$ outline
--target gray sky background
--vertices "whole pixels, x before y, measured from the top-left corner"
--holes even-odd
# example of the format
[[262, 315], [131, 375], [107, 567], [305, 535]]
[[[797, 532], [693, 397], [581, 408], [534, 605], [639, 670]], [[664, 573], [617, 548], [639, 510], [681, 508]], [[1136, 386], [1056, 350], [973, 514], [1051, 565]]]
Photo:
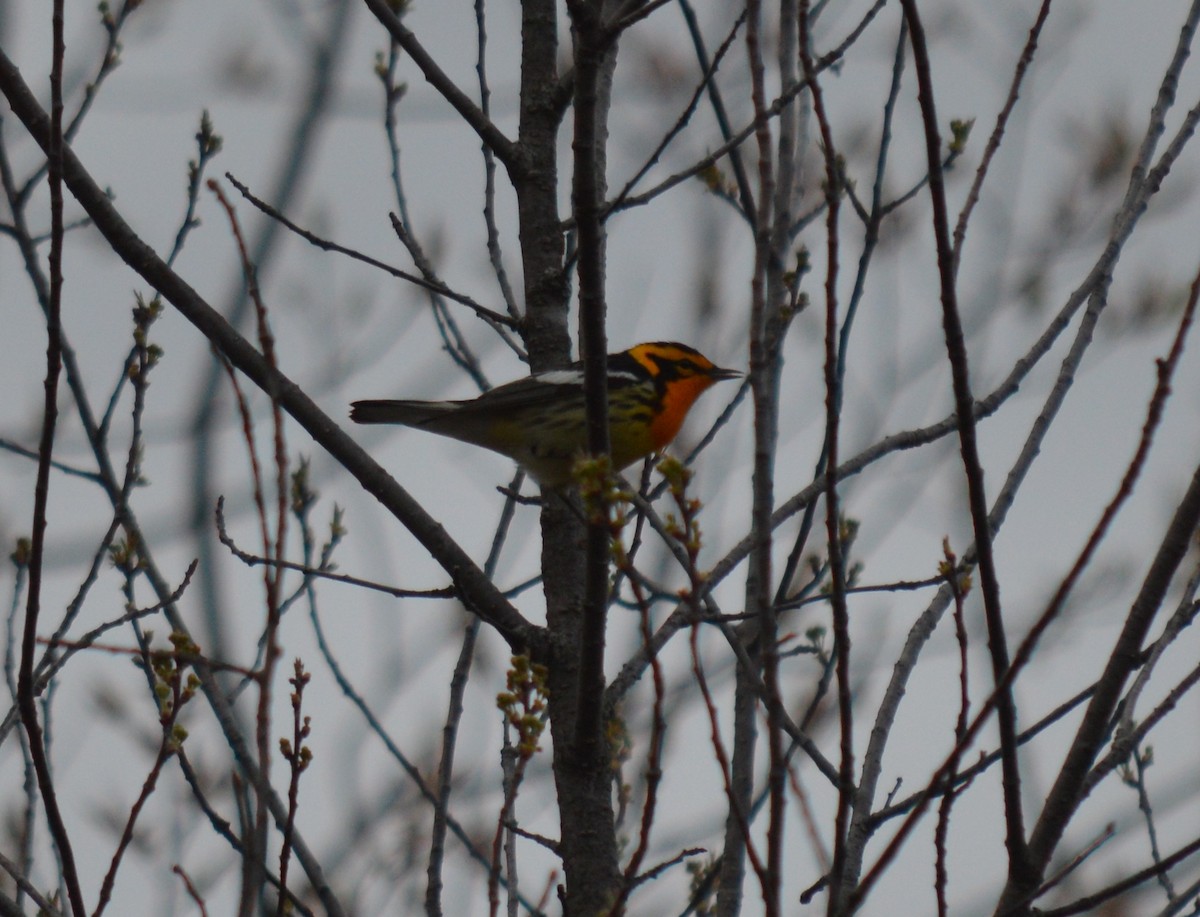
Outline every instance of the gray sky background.
[[[1123, 179], [1095, 191], [1085, 177], [1098, 142], [1138, 139], [1188, 4], [1082, 0], [1058, 3], [967, 242], [960, 289], [977, 393], [995, 386], [1085, 274], [1103, 243]], [[209, 174], [231, 173], [261, 195], [270, 190], [307, 75], [302, 49], [328, 12], [316, 2], [147, 1], [124, 33], [124, 63], [106, 84], [74, 148], [139, 233], [160, 251], [168, 250], [183, 214], [186, 167], [202, 109], [209, 111], [225, 146]], [[996, 546], [1013, 642], [1036, 616], [1085, 540], [1131, 457], [1175, 318], [1139, 319], [1141, 305], [1177, 303], [1200, 263], [1196, 152], [1188, 149], [1120, 264], [1100, 336]], [[289, 237], [260, 279], [287, 372], [336, 420], [360, 397], [470, 397], [475, 389], [442, 352], [423, 293]], [[746, 366], [747, 234], [696, 181], [610, 223], [608, 336], [614, 348], [683, 334], [721, 365]], [[921, 197], [873, 271], [851, 350], [843, 454], [945, 415], [950, 405], [927, 208]], [[1023, 723], [1031, 723], [1094, 678], [1094, 660], [1107, 652], [1164, 522], [1200, 455], [1200, 360], [1188, 351], [1143, 481], [1018, 696]], [[287, 214], [319, 234], [407, 269], [387, 216], [394, 209], [374, 58], [385, 37], [365, 9], [355, 9], [333, 103], [303, 185]], [[404, 603], [327, 584], [318, 587], [330, 640], [397, 740], [420, 749], [439, 728], [462, 615], [439, 605]], [[484, 253], [479, 143], [405, 61], [400, 137], [410, 218], [450, 284], [489, 305], [501, 302]], [[80, 660], [56, 697], [55, 759], [93, 889], [112, 845], [96, 795], [122, 813], [141, 784], [146, 756], [132, 735], [96, 711], [95, 694], [115, 694], [153, 730], [134, 668], [99, 653]], [[961, 552], [970, 533], [955, 449], [948, 441], [845, 484], [846, 512], [864, 522], [856, 550], [866, 583], [933, 575], [945, 535]], [[932, 37], [940, 119], [976, 117], [971, 143], [950, 184], [952, 212], [960, 206], [1034, 11], [1032, 3], [941, 3], [921, 4]], [[285, 622], [284, 661], [300, 654], [313, 672], [314, 764], [302, 787], [302, 827], [334, 863], [347, 838], [347, 809], [403, 779], [336, 690], [300, 608]], [[170, 308], [152, 334], [167, 352], [150, 388], [146, 469], [153, 486], [134, 501], [175, 580], [190, 561], [187, 428], [210, 350]], [[418, 433], [371, 429], [353, 432], [475, 557], [485, 557], [511, 472], [507, 460]], [[696, 70], [673, 6], [623, 43], [609, 173], [614, 188], [635, 170], [692, 90]], [[65, 323], [99, 402], [114, 383], [129, 340], [129, 311], [143, 286], [88, 228], [73, 234], [66, 267]], [[342, 571], [412, 587], [440, 587], [444, 578], [409, 536], [291, 426], [289, 450], [312, 456], [322, 526], [335, 503], [346, 508], [349, 536], [338, 558]], [[13, 245], [0, 235], [1, 436], [34, 445], [44, 364], [44, 330]], [[671, 722], [656, 856], [697, 843], [720, 849], [710, 821], [723, 809], [702, 710], [693, 704]], [[910, 792], [949, 747], [957, 692], [957, 653], [946, 621], [910, 687], [884, 774]], [[890, 5], [826, 87], [834, 125], [866, 194], [899, 13]], [[820, 306], [799, 317], [789, 339], [777, 493], [784, 500], [811, 480], [823, 426]], [[746, 531], [751, 417], [743, 409], [697, 466], [708, 564], [723, 555]], [[69, 602], [108, 516], [91, 484], [57, 476], [52, 497], [47, 610]], [[960, 803], [951, 860], [953, 914], [980, 914], [1002, 879], [1002, 832], [968, 828], [998, 822], [999, 793], [993, 785]], [[1154, 745], [1162, 848], [1194, 836], [1200, 737], [1193, 698]], [[929, 594], [864, 596], [851, 606], [864, 711], [872, 711], [901, 640]], [[464, 789], [495, 794], [498, 725], [493, 696], [503, 686], [504, 646], [487, 635], [460, 747]], [[1080, 887], [1147, 858], [1133, 793], [1110, 779], [1087, 804], [1062, 852], [1080, 850], [1113, 819], [1119, 832]], [[178, 270], [215, 306], [226, 307], [241, 281], [226, 218], [207, 191]], [[1062, 342], [1001, 413], [980, 428], [990, 494], [996, 492], [1044, 399], [1065, 349]], [[406, 21], [446, 69], [474, 94], [471, 3], [419, 2]], [[227, 389], [212, 472], [243, 548], [257, 549], [256, 523], [248, 511], [247, 459]], [[49, 45], [46, 3], [0, 1], [0, 40], [44, 97]], [[220, 556], [220, 595], [229, 608], [227, 643], [248, 664], [261, 613], [260, 575]], [[193, 913], [153, 858], [127, 862], [110, 914]], [[151, 844], [190, 864], [226, 853], [204, 825], [168, 829], [165, 812], [188, 801], [175, 775], [160, 788], [148, 826]], [[918, 840], [881, 883], [864, 914], [895, 914], [898, 900], [933, 913], [929, 842]], [[501, 127], [514, 130], [516, 4], [489, 7], [492, 101]], [[34, 463], [0, 453], [0, 537], [6, 545], [29, 528]], [[905, 189], [924, 172], [911, 72], [906, 74], [888, 190]], [[68, 4], [68, 69], [77, 95], [103, 47], [92, 3]], [[537, 573], [537, 513], [521, 509], [498, 578], [509, 587]], [[522, 373], [519, 361], [465, 310], [456, 313], [493, 384]], [[664, 177], [718, 145], [711, 117], [702, 112], [650, 177]], [[1026, 759], [1030, 809], [1051, 780], [1071, 728], [1060, 726]], [[447, 895], [447, 914], [481, 913], [483, 878], [456, 859], [465, 880]], [[360, 913], [410, 913], [409, 889], [363, 887]], [[817, 37], [822, 49], [842, 38], [866, 4], [832, 4]], [[522, 822], [551, 836], [558, 828], [543, 787], [522, 798]], [[80, 633], [120, 607], [110, 570], [79, 620]], [[508, 268], [520, 287], [512, 199], [502, 184], [498, 202]], [[77, 420], [65, 416], [56, 455], [66, 462], [90, 463]], [[18, 171], [28, 170], [38, 153], [5, 109], [4, 133]], [[719, 389], [702, 400], [680, 441], [694, 442], [728, 401]], [[861, 230], [846, 208], [842, 298], [848, 295]], [[637, 644], [634, 617], [614, 612], [612, 664]], [[1155, 686], [1192, 667], [1200, 646], [1181, 640]], [[1195, 66], [1185, 70], [1168, 136], [1200, 92]], [[679, 873], [646, 893], [644, 914], [680, 900]], [[990, 685], [982, 631], [974, 633], [973, 676], [978, 698]], [[813, 861], [790, 864], [787, 901], [821, 874]], [[722, 76], [729, 93], [745, 87], [744, 47], [737, 45]], [[237, 878], [227, 873], [210, 889], [210, 913], [225, 913]], [[19, 787], [19, 756], [0, 748], [0, 786]], [[727, 612], [740, 608], [740, 572], [717, 591]], [[697, 330], [696, 303], [710, 282], [716, 314]], [[524, 875], [537, 887], [549, 862], [531, 851]], [[635, 732], [646, 725], [643, 690], [626, 710]], [[796, 633], [828, 617], [816, 606], [795, 616]], [[823, 266], [823, 232], [817, 223], [803, 237]], [[266, 400], [254, 395], [262, 448], [268, 443]], [[665, 662], [677, 674], [691, 665], [683, 644]], [[237, 211], [251, 235], [263, 224], [240, 199]], [[521, 596], [522, 610], [539, 616], [540, 589]], [[1079, 230], [1063, 249], [1063, 214]], [[832, 824], [823, 800], [815, 800], [817, 824]], [[0, 595], [12, 593], [12, 569], [3, 568]], [[286, 721], [286, 692], [277, 692], [279, 726]], [[821, 270], [805, 286], [819, 303]]]

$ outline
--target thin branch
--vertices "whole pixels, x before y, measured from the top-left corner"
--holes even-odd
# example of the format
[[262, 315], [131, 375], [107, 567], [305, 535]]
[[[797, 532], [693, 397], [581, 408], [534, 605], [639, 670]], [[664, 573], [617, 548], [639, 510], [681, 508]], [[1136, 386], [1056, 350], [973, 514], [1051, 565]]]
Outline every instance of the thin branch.
[[[471, 608], [499, 630], [514, 648], [540, 651], [543, 642], [542, 629], [528, 622], [496, 589], [446, 531], [358, 445], [328, 418], [294, 382], [267, 364], [260, 353], [135, 234], [69, 148], [64, 148], [64, 175], [67, 187], [90, 215], [115, 252], [161, 293], [237, 367], [266, 392], [277, 392], [281, 406], [419, 539], [452, 577]], [[48, 143], [48, 119], [10, 59], [0, 50], [0, 87], [17, 115], [40, 145]]]
[[[1081, 800], [1084, 780], [1106, 733], [1109, 718], [1148, 628], [1161, 601], [1161, 597], [1182, 557], [1175, 539], [1182, 537], [1185, 544], [1200, 518], [1200, 502], [1191, 508], [1185, 495], [1130, 613], [1093, 699], [1032, 834], [1030, 843], [1035, 869], [1044, 869], [1068, 820]], [[1200, 298], [1200, 272], [1199, 268], [1168, 356], [1157, 363], [1158, 378], [1136, 451], [1114, 497], [1109, 503], [1072, 568], [1013, 659], [1014, 671], [1030, 659], [1035, 642], [1062, 606], [1121, 506], [1129, 497], [1145, 463], [1170, 390], [1170, 385]], [[1188, 494], [1200, 487], [1200, 469]], [[1190, 521], [1191, 529], [1183, 531]]]
[[826, 541], [830, 574], [830, 606], [833, 630], [839, 730], [839, 793], [835, 819], [828, 914], [839, 914], [852, 878], [847, 872], [848, 832], [854, 799], [854, 714], [850, 665], [850, 627], [845, 591], [846, 585], [845, 548], [836, 470], [839, 456], [842, 381], [838, 313], [840, 178], [835, 141], [811, 55], [810, 10], [807, 0], [801, 0], [799, 7], [799, 53], [820, 134], [825, 173], [826, 241], [824, 353], [825, 421], [825, 454], [830, 473], [826, 475], [824, 492]]
[[[136, 517], [124, 501], [125, 491], [114, 470], [92, 408], [74, 352], [64, 339], [63, 360], [67, 381], [107, 496], [136, 553], [139, 572], [149, 581], [155, 593], [164, 603], [163, 612], [175, 632], [187, 633], [187, 625], [174, 602], [169, 600], [172, 588], [159, 569]], [[202, 661], [197, 668], [205, 695], [239, 767], [252, 780], [262, 784], [225, 694], [215, 682], [213, 670]], [[22, 95], [22, 107], [35, 121], [44, 148], [48, 134], [48, 120], [21, 81], [19, 74], [0, 49], [0, 90]], [[320, 864], [305, 843], [297, 837], [296, 853], [316, 894], [330, 915], [342, 915], [344, 911], [325, 878]], [[23, 263], [44, 312], [49, 312], [49, 284], [41, 270], [36, 251], [28, 242], [29, 233], [22, 231], [20, 246]], [[10, 201], [15, 200], [15, 186], [4, 148], [0, 145], [0, 180]], [[279, 801], [272, 795], [271, 806], [278, 822], [282, 823], [285, 813]], [[13, 211], [18, 226], [25, 226], [23, 214], [19, 208]], [[68, 150], [66, 156], [74, 169], [78, 163]], [[148, 251], [139, 239], [138, 246]]]
[[367, 7], [415, 63], [430, 84], [459, 114], [506, 167], [514, 179], [522, 172], [524, 165], [516, 147], [447, 75], [410, 30], [405, 27], [387, 0], [363, 0]]
[[175, 864], [172, 868], [172, 872], [179, 876], [189, 896], [197, 906], [202, 917], [208, 917], [208, 911], [205, 903], [188, 874], [179, 864]]
[[1149, 881], [1194, 855], [1200, 851], [1200, 839], [1196, 839], [1183, 846], [1162, 861], [1135, 873], [1125, 879], [1115, 883], [1098, 892], [1061, 907], [1042, 910], [1039, 917], [1071, 917], [1071, 915], [1095, 913], [1101, 905]]
[[429, 279], [407, 272], [360, 252], [319, 236], [293, 222], [275, 208], [256, 196], [230, 173], [226, 171], [225, 176], [243, 197], [266, 215], [309, 243], [320, 249], [341, 254], [383, 271], [393, 276], [465, 306], [493, 326], [516, 327], [516, 321], [508, 316], [481, 305], [466, 295], [457, 293], [439, 281]]
[[[39, 917], [64, 917], [63, 912], [57, 909], [40, 891], [37, 886], [30, 882], [21, 869], [1, 851], [0, 854], [0, 866], [11, 878], [23, 894], [27, 895], [39, 907]], [[23, 911], [16, 912], [23, 915]]]
[[732, 775], [728, 753], [721, 738], [718, 714], [701, 662], [698, 639], [700, 628], [697, 621], [691, 628], [690, 644], [693, 673], [700, 691], [710, 724], [710, 741], [721, 772], [730, 813], [737, 822], [737, 826], [742, 835], [745, 852], [760, 882], [765, 885], [767, 881], [766, 866], [762, 861], [750, 833], [750, 824], [747, 813], [741, 807], [732, 786]]
[[[953, 617], [956, 640], [959, 652], [959, 708], [954, 728], [955, 749], [962, 749], [951, 762], [945, 782], [952, 787], [957, 781], [961, 755], [965, 752], [964, 737], [968, 726], [970, 710], [969, 667], [969, 643], [964, 611], [964, 591], [956, 557], [950, 548], [948, 537], [944, 543], [944, 559], [945, 581], [952, 594], [954, 605]], [[946, 894], [949, 877], [947, 867], [947, 840], [950, 828], [952, 809], [958, 793], [951, 789], [943, 797], [940, 804], [935, 832], [935, 889], [939, 917], [948, 917], [949, 911]]]
[[218, 499], [215, 515], [218, 539], [236, 558], [248, 566], [263, 566], [296, 571], [307, 577], [313, 577], [380, 592], [398, 598], [454, 598], [457, 592], [451, 587], [421, 590], [395, 587], [303, 563], [262, 556], [243, 551], [228, 533], [224, 511], [224, 496]]
[[[624, 202], [644, 176], [657, 164], [672, 141], [688, 124], [695, 112], [702, 94], [708, 93], [720, 126], [727, 140], [730, 132], [727, 116], [715, 80], [717, 71], [725, 55], [730, 49], [745, 18], [744, 12], [738, 16], [712, 60], [708, 60], [694, 12], [687, 0], [679, 0], [702, 70], [703, 77], [682, 112], [642, 165], [626, 182], [619, 193], [605, 206], [605, 215], [621, 210]], [[742, 193], [740, 197], [741, 208], [744, 214], [746, 206], [753, 206], [753, 198], [744, 187], [745, 176], [740, 154], [736, 148], [730, 151], [730, 159]]]
[[43, 729], [38, 717], [33, 678], [34, 659], [41, 602], [50, 474], [57, 416], [58, 385], [62, 368], [62, 330], [61, 325], [63, 221], [63, 161], [64, 157], [62, 79], [65, 54], [63, 0], [54, 0], [52, 14], [51, 114], [46, 139], [52, 232], [49, 259], [50, 280], [47, 319], [46, 369], [42, 426], [34, 499], [26, 607], [18, 675], [17, 702], [50, 834], [54, 842], [73, 917], [85, 917], [86, 911], [71, 841], [58, 802]]
[[[401, 57], [399, 46], [393, 41], [389, 49], [387, 65], [380, 74], [384, 90], [383, 125], [389, 151], [390, 175], [399, 214], [389, 213], [390, 221], [397, 236], [424, 277], [428, 280], [441, 283], [432, 262], [426, 254], [414, 231], [403, 181], [397, 114], [400, 102], [405, 96], [404, 87], [396, 85], [396, 72]], [[477, 358], [465, 339], [455, 317], [438, 294], [430, 292], [429, 299], [436, 327], [452, 360], [469, 375], [481, 392], [490, 388]], [[519, 353], [519, 348], [501, 328], [493, 326], [509, 346]]]
[[[53, 458], [49, 464], [54, 469], [68, 475], [81, 478], [97, 484], [102, 483], [102, 477], [97, 473], [78, 468]], [[28, 458], [39, 459], [38, 451], [29, 449], [13, 441], [0, 437], [0, 449]]]
[[[505, 267], [495, 209], [495, 156], [488, 144], [482, 143], [481, 150], [484, 162], [484, 204], [483, 213], [487, 237], [487, 251], [497, 283], [509, 315], [518, 322], [522, 316]], [[484, 0], [475, 0], [476, 34], [476, 68], [480, 97], [480, 110], [485, 118], [491, 118], [490, 103], [491, 93], [487, 77], [486, 53], [487, 49], [486, 6]]]
[[[894, 793], [890, 795], [884, 805], [869, 816], [871, 832], [885, 822], [910, 812], [932, 793], [934, 798], [938, 798], [971, 782], [1000, 761], [1001, 752], [997, 749], [981, 755], [973, 765], [957, 772], [952, 780], [943, 780], [940, 785], [927, 787], [900, 800], [893, 800]], [[1024, 746], [1052, 726], [1065, 718], [1091, 698], [1097, 685], [1092, 684], [1060, 704], [1018, 736], [1018, 744]], [[963, 744], [961, 739], [956, 738], [959, 744]]]
[[[81, 128], [103, 84], [119, 65], [121, 48], [120, 35], [130, 13], [140, 4], [122, 1], [120, 11], [114, 16], [110, 10], [101, 15], [101, 23], [107, 33], [107, 38], [95, 76], [85, 84], [84, 92], [78, 108], [62, 131], [63, 141], [71, 143]], [[48, 171], [48, 163], [42, 163], [28, 178], [16, 197], [19, 206], [27, 202]]]
[[[1130, 756], [1133, 772], [1131, 779], [1126, 781], [1135, 789], [1138, 799], [1138, 807], [1144, 818], [1147, 836], [1150, 846], [1151, 861], [1155, 864], [1161, 864], [1162, 858], [1157, 827], [1146, 778], [1147, 769], [1152, 761], [1151, 751], [1135, 745]], [[1168, 901], [1175, 900], [1178, 895], [1169, 876], [1165, 871], [1157, 877]]]
[[[441, 913], [442, 870], [445, 850], [445, 838], [449, 816], [449, 802], [452, 789], [456, 746], [464, 708], [464, 697], [473, 661], [479, 629], [479, 618], [472, 617], [465, 628], [459, 654], [450, 683], [448, 710], [443, 728], [441, 759], [439, 763], [437, 800], [434, 809], [434, 819], [430, 835], [425, 902], [427, 917], [438, 917]], [[490, 577], [494, 578], [501, 552], [515, 514], [516, 498], [510, 495], [506, 500], [496, 528], [484, 571]], [[519, 490], [525, 474], [519, 470], [510, 485], [510, 491]]]
[[1060, 884], [1115, 835], [1115, 826], [1110, 822], [1096, 839], [1091, 842], [1079, 853], [1073, 857], [1052, 876], [1045, 881], [1026, 901], [1020, 903], [1006, 913], [1001, 917], [1015, 917], [1015, 913], [1024, 913], [1023, 909], [1034, 900]]
[[[355, 689], [345, 671], [334, 655], [321, 622], [315, 592], [310, 590], [308, 594], [309, 614], [319, 649], [339, 688], [347, 699], [361, 714], [368, 727], [378, 738], [383, 747], [417, 789], [418, 793], [436, 810], [439, 796], [425, 778], [420, 769], [398, 745], [360, 693]], [[450, 832], [462, 843], [470, 858], [486, 870], [490, 868], [490, 860], [487, 854], [479, 848], [466, 828], [447, 811], [446, 824]], [[523, 900], [522, 904], [531, 915], [542, 917], [541, 912], [533, 904]]]
[[1024, 824], [1020, 786], [1021, 778], [1016, 743], [1017, 728], [1016, 708], [1010, 687], [1003, 687], [1010, 666], [982, 467], [977, 440], [967, 354], [958, 306], [955, 280], [956, 264], [950, 236], [944, 183], [941, 165], [941, 147], [928, 49], [916, 0], [901, 0], [909, 31], [925, 135], [930, 194], [941, 291], [943, 328], [951, 371], [963, 469], [965, 474], [993, 676], [997, 691], [996, 708], [1001, 740], [1006, 842], [1009, 877], [1022, 884], [1029, 881], [1031, 874]]
[[[645, 799], [642, 809], [637, 845], [623, 872], [623, 881], [615, 901], [607, 912], [608, 917], [619, 917], [636, 883], [638, 872], [649, 848], [651, 831], [657, 807], [659, 787], [663, 776], [662, 765], [663, 737], [666, 727], [663, 709], [666, 686], [661, 662], [656, 657], [651, 660], [653, 699], [651, 710], [651, 729], [648, 744], [645, 778]], [[616, 569], [626, 571], [639, 613], [639, 627], [643, 644], [647, 646], [652, 636], [649, 603], [642, 591], [639, 579], [633, 575], [632, 561], [621, 540], [619, 527], [615, 522], [611, 533]], [[682, 516], [685, 538], [693, 531], [692, 506], [681, 487], [673, 490]], [[693, 554], [690, 558], [693, 586], [698, 579]], [[699, 538], [687, 538], [688, 544], [699, 545]]]
[[[183, 741], [182, 735], [176, 732], [177, 721], [183, 706], [194, 691], [186, 687], [182, 676], [187, 664], [178, 660], [161, 668], [143, 651], [140, 659], [148, 672], [153, 668], [156, 687], [161, 686], [168, 690], [159, 698], [161, 735], [155, 758], [138, 795], [130, 810], [98, 895], [98, 903], [91, 917], [100, 917], [110, 901], [118, 870], [124, 855], [133, 840], [136, 823], [146, 803], [154, 791], [163, 769]], [[165, 673], [169, 683], [162, 680]], [[162, 671], [169, 668], [169, 675]]]
[[1050, 11], [1051, 0], [1044, 0], [1017, 63], [1007, 98], [997, 118], [996, 123], [986, 145], [970, 189], [959, 215], [953, 234], [953, 249], [956, 268], [960, 260], [968, 222], [979, 197], [992, 160], [999, 149], [1009, 119], [1018, 99], [1021, 85], [1036, 52], [1039, 38]]
[[[851, 334], [866, 285], [868, 270], [879, 240], [880, 230], [885, 214], [882, 198], [885, 173], [891, 142], [891, 129], [904, 67], [907, 32], [902, 20], [893, 61], [889, 93], [884, 107], [874, 180], [872, 184], [872, 208], [865, 221], [865, 231], [852, 290], [839, 336], [836, 395], [841, 403]], [[812, 502], [806, 509], [777, 585], [776, 602], [781, 609], [790, 589], [812, 530], [816, 504]], [[838, 168], [837, 173], [839, 189], [845, 192], [857, 210], [861, 210], [852, 183], [846, 181]], [[828, 466], [828, 430], [815, 469], [816, 475], [825, 472]], [[830, 199], [827, 194], [822, 196], [819, 209], [824, 211]], [[799, 232], [799, 224], [792, 230]]]

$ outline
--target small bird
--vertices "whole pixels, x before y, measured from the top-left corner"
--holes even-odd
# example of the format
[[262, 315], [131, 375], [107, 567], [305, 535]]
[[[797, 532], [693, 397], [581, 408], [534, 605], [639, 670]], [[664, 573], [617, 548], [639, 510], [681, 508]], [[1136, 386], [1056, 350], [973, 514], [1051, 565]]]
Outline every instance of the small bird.
[[[583, 363], [576, 363], [565, 369], [546, 371], [507, 383], [468, 401], [363, 400], [352, 403], [350, 417], [359, 424], [392, 423], [424, 429], [486, 448], [512, 458], [545, 489], [563, 488], [572, 482], [573, 463], [587, 448]], [[617, 471], [671, 443], [695, 400], [716, 381], [740, 377], [740, 372], [718, 367], [692, 347], [672, 342], [643, 343], [608, 357], [609, 434], [613, 464]]]

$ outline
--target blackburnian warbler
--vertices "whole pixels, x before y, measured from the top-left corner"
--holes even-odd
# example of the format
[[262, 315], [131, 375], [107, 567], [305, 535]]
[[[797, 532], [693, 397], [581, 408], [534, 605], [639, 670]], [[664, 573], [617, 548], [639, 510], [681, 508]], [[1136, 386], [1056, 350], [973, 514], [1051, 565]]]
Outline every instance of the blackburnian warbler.
[[[544, 488], [559, 488], [571, 483], [573, 464], [586, 450], [587, 441], [582, 363], [564, 369], [539, 373], [501, 385], [470, 401], [365, 400], [352, 403], [351, 420], [360, 423], [395, 423], [422, 429], [484, 447], [514, 459]], [[641, 344], [608, 357], [609, 434], [613, 466], [617, 471], [669, 444], [674, 438], [695, 400], [716, 381], [739, 377], [741, 372], [718, 367], [692, 347], [677, 343], [655, 342]]]

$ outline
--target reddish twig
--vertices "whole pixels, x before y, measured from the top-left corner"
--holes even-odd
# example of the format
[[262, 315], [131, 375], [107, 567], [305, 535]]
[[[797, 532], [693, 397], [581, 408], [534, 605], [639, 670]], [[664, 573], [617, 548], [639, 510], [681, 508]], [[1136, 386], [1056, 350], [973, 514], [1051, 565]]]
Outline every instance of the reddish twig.
[[277, 905], [276, 917], [282, 917], [286, 914], [288, 866], [291, 856], [294, 837], [295, 819], [298, 808], [298, 796], [300, 777], [312, 760], [311, 749], [305, 743], [311, 732], [310, 718], [302, 715], [303, 690], [312, 677], [304, 669], [301, 659], [294, 660], [294, 675], [288, 680], [292, 686], [291, 703], [293, 711], [293, 735], [291, 739], [280, 739], [281, 756], [288, 762], [290, 773], [287, 816], [283, 830], [279, 875], [280, 894]]
[[[646, 772], [646, 794], [640, 822], [638, 845], [631, 856], [624, 872], [622, 885], [616, 899], [607, 912], [608, 917], [619, 917], [637, 880], [640, 867], [648, 850], [662, 774], [661, 761], [662, 743], [665, 724], [663, 709], [666, 688], [661, 663], [656, 653], [650, 653], [650, 661], [654, 696]], [[694, 588], [701, 579], [696, 562], [700, 545], [699, 531], [695, 524], [695, 513], [700, 504], [687, 498], [685, 488], [690, 475], [682, 466], [667, 466], [677, 473], [664, 472], [664, 477], [672, 481], [671, 491], [681, 514], [680, 539], [689, 556], [689, 574]], [[620, 538], [620, 523], [614, 522], [610, 533], [616, 557], [615, 568], [626, 574], [638, 608], [640, 630], [644, 647], [648, 652], [653, 636], [650, 624], [650, 607], [640, 581], [632, 567], [632, 561]]]
[[725, 790], [731, 812], [741, 831], [747, 856], [760, 882], [765, 886], [767, 880], [766, 869], [754, 846], [747, 814], [740, 805], [733, 789], [730, 761], [720, 734], [720, 726], [716, 706], [703, 671], [698, 645], [698, 638], [701, 622], [697, 617], [691, 628], [690, 645], [694, 674], [709, 718], [712, 744], [722, 776]]
[[71, 911], [77, 917], [84, 917], [86, 911], [70, 838], [60, 810], [36, 706], [33, 671], [40, 606], [51, 465], [57, 416], [57, 395], [62, 366], [62, 330], [61, 326], [63, 221], [63, 110], [62, 81], [65, 50], [64, 37], [63, 0], [54, 0], [52, 15], [52, 52], [50, 133], [47, 157], [51, 218], [51, 242], [48, 262], [50, 277], [47, 328], [46, 370], [42, 429], [35, 489], [25, 617], [18, 675], [17, 702], [23, 726], [28, 736], [29, 751], [50, 833], [56, 845]]
[[155, 759], [127, 819], [119, 841], [101, 885], [97, 906], [91, 917], [100, 917], [110, 900], [117, 873], [124, 854], [132, 840], [135, 825], [145, 805], [155, 788], [164, 766], [178, 751], [188, 734], [177, 723], [183, 707], [194, 695], [200, 683], [194, 674], [183, 675], [190, 669], [191, 661], [197, 658], [194, 646], [186, 635], [171, 634], [174, 651], [156, 652], [138, 654], [152, 678], [159, 705], [159, 719], [162, 733]]
[[[227, 672], [246, 678], [254, 678], [254, 672], [242, 666], [217, 661], [203, 655], [194, 644], [189, 644], [187, 649], [157, 650], [151, 652], [152, 659], [169, 658], [181, 665], [201, 665], [214, 671]], [[76, 651], [89, 649], [116, 655], [144, 658], [145, 653], [140, 647], [127, 647], [103, 643], [86, 639], [81, 641], [60, 640], [39, 640], [38, 642], [57, 649], [61, 648]]]
[[207, 909], [204, 901], [191, 879], [183, 868], [178, 863], [172, 867], [172, 872], [179, 876], [188, 894], [196, 904], [202, 917], [208, 917]]
[[[283, 561], [288, 509], [287, 465], [282, 408], [277, 387], [269, 384], [265, 389], [271, 401], [276, 482], [276, 511], [275, 538], [271, 537], [262, 478], [255, 455], [252, 420], [247, 403], [239, 391], [238, 401], [243, 420], [243, 428], [255, 473], [254, 501], [258, 512], [265, 555]], [[263, 574], [267, 613], [262, 670], [256, 675], [259, 691], [256, 718], [256, 742], [261, 779], [267, 782], [270, 769], [270, 712], [273, 677], [279, 653], [278, 636], [283, 568], [266, 565]], [[248, 295], [255, 309], [258, 338], [264, 360], [270, 369], [278, 371], [273, 334], [268, 321], [266, 307], [257, 284], [255, 267], [250, 259], [235, 211], [215, 180], [206, 183], [226, 211], [242, 262]], [[266, 786], [256, 786], [256, 807], [254, 823], [255, 842], [246, 861], [240, 912], [248, 916], [263, 880], [269, 816]], [[231, 367], [226, 367], [237, 391], [236, 378]]]
[[946, 896], [948, 880], [946, 844], [949, 832], [951, 812], [960, 790], [955, 787], [962, 754], [965, 750], [964, 738], [969, 724], [970, 699], [969, 688], [969, 644], [964, 612], [964, 601], [969, 582], [965, 574], [960, 574], [958, 558], [951, 549], [948, 537], [943, 543], [944, 559], [942, 566], [944, 579], [952, 594], [955, 634], [959, 652], [959, 670], [960, 704], [955, 726], [955, 749], [946, 777], [947, 790], [940, 803], [935, 831], [935, 888], [939, 917], [948, 917], [949, 911]]

